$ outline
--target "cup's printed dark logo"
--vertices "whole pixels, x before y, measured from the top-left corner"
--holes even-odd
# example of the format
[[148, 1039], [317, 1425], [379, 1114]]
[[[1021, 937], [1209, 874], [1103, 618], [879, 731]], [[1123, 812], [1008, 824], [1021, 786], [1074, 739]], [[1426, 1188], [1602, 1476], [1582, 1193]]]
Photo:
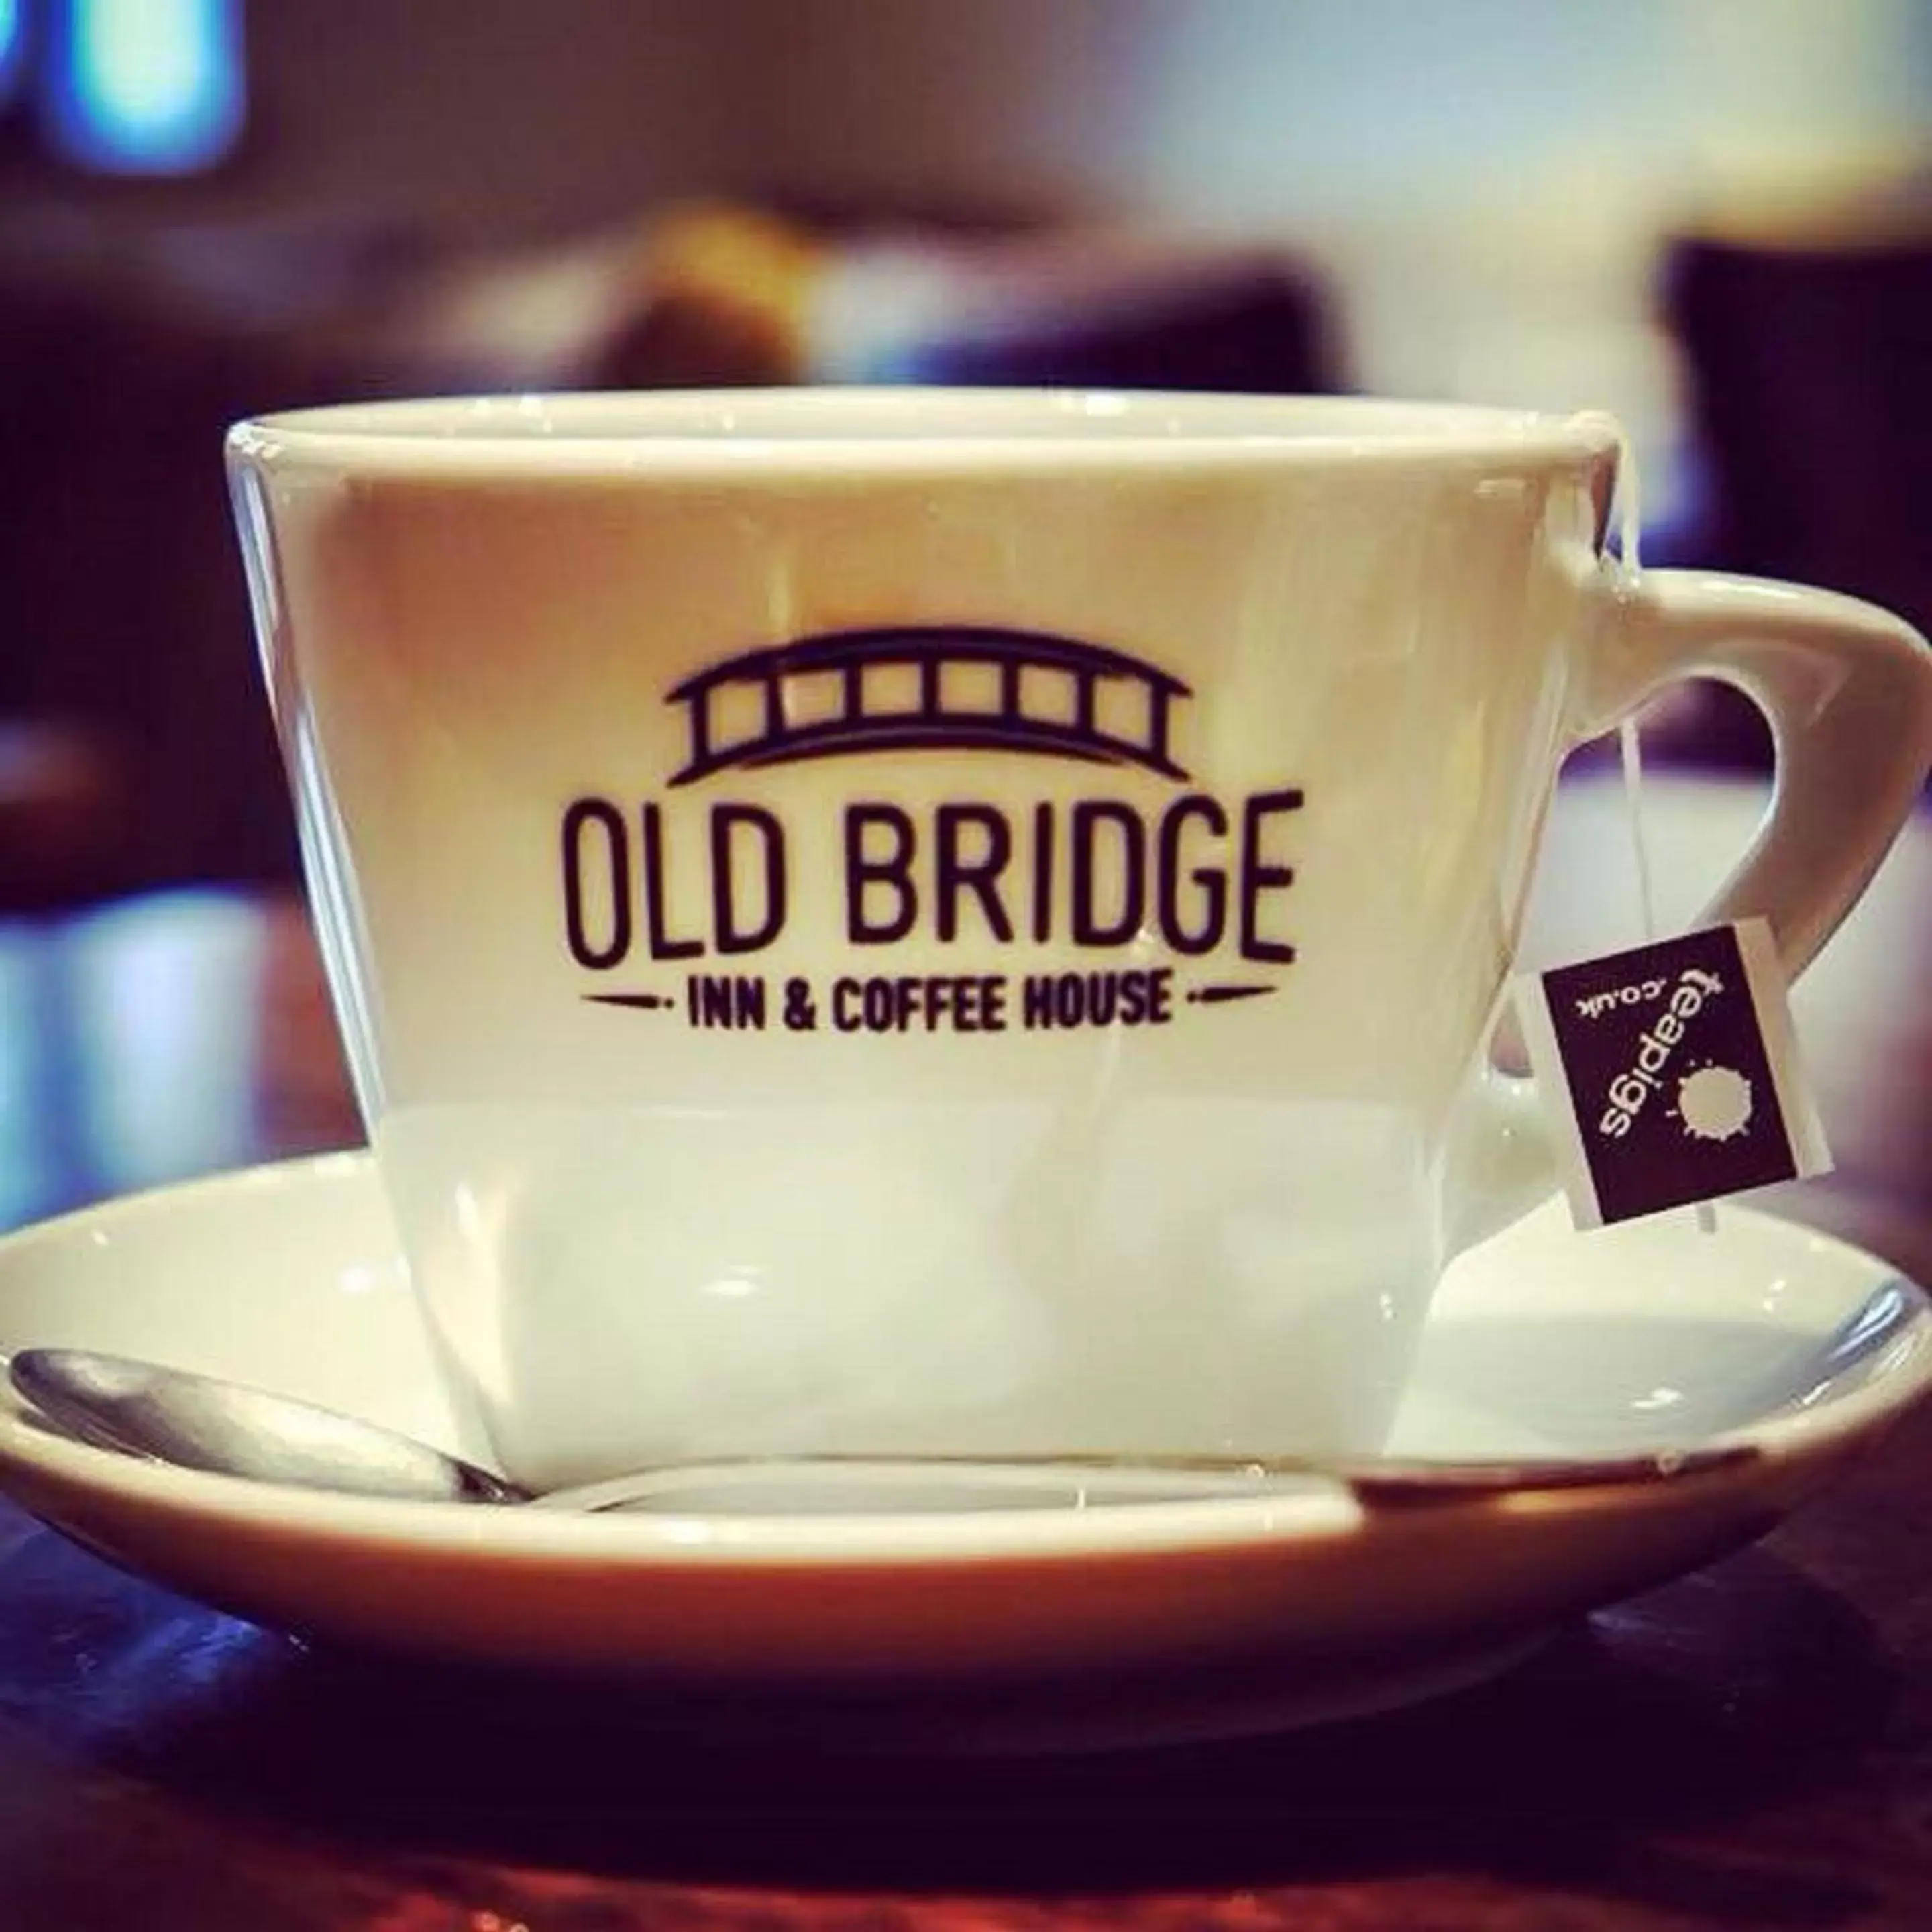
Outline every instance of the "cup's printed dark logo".
[[1799, 1169], [1735, 930], [1726, 926], [1688, 935], [1546, 974], [1542, 982], [1549, 1017], [1581, 1130], [1582, 1148], [1602, 1218], [1609, 1222], [1793, 1178]]
[[[839, 630], [741, 654], [707, 668], [674, 686], [668, 697], [688, 706], [689, 757], [670, 783], [683, 786], [731, 767], [754, 768], [835, 754], [950, 748], [1037, 753], [1101, 764], [1132, 764], [1184, 782], [1189, 776], [1172, 758], [1168, 744], [1172, 700], [1192, 694], [1183, 680], [1118, 650], [1039, 632], [989, 626], [895, 626]], [[742, 699], [735, 720], [720, 717], [725, 700]]]
[[[1198, 788], [1174, 748], [1189, 685], [1170, 672], [1112, 646], [1016, 628], [967, 625], [881, 626], [826, 632], [729, 656], [682, 678], [664, 696], [685, 713], [686, 755], [655, 797], [580, 794], [565, 806], [560, 827], [563, 940], [575, 967], [598, 976], [580, 996], [614, 1008], [676, 1012], [704, 1030], [953, 1034], [1166, 1025], [1181, 1004], [1222, 1006], [1276, 992], [1278, 979], [1220, 976], [1177, 982], [1182, 966], [1216, 959], [1280, 968], [1295, 958], [1284, 897], [1295, 875], [1285, 857], [1303, 792], [1286, 785], [1226, 799]], [[725, 796], [729, 775], [836, 757], [930, 752], [1076, 761], [1136, 779], [1088, 796], [1058, 788], [1030, 803], [964, 796], [916, 807], [854, 778], [850, 794], [827, 812]], [[850, 972], [717, 972], [706, 964], [782, 962], [786, 935], [809, 898], [815, 931], [837, 919], [855, 967]], [[904, 942], [961, 950], [961, 970], [890, 974], [858, 965]], [[610, 986], [620, 968], [684, 963], [680, 989]], [[1068, 970], [1067, 952], [1100, 955], [1094, 970]], [[1172, 788], [1150, 800], [1149, 776]]]

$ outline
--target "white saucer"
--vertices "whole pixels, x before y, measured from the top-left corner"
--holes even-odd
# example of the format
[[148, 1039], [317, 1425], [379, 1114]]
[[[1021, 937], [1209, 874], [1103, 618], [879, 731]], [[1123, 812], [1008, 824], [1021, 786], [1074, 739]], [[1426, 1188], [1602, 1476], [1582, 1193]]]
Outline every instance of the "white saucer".
[[[0, 1490], [127, 1569], [263, 1624], [376, 1650], [725, 1691], [985, 1688], [1181, 1672], [1199, 1680], [1258, 1672], [1275, 1688], [1248, 1719], [1264, 1724], [1382, 1705], [1466, 1680], [1520, 1652], [1563, 1618], [1658, 1582], [1759, 1534], [1844, 1469], [1932, 1378], [1932, 1318], [1924, 1297], [1883, 1264], [1825, 1235], [1733, 1208], [1702, 1234], [1685, 1215], [1580, 1236], [1553, 1204], [1459, 1263], [1443, 1285], [1392, 1449], [1406, 1456], [1603, 1456], [1723, 1442], [1751, 1451], [1706, 1474], [1506, 1498], [1367, 1506], [1344, 1491], [1304, 1484], [1238, 1496], [916, 1515], [572, 1515], [344, 1498], [170, 1470], [52, 1436], [11, 1403], [0, 1404]], [[89, 1210], [0, 1240], [0, 1349], [64, 1343], [162, 1359], [285, 1390], [471, 1452], [443, 1402], [368, 1159], [346, 1154], [237, 1174]], [[1847, 1322], [1868, 1307], [1884, 1318], [1833, 1355]]]

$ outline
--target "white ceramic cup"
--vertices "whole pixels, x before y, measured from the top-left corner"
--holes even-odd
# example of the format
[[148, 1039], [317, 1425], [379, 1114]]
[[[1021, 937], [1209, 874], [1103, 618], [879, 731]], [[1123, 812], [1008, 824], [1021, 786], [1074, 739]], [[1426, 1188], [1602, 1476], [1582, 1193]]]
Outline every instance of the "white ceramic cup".
[[229, 463], [260, 635], [349, 1060], [417, 1284], [449, 1367], [514, 1475], [538, 1484], [592, 1478], [660, 1458], [740, 1453], [1362, 1450], [1380, 1442], [1447, 1255], [1552, 1184], [1528, 1096], [1488, 1061], [1545, 806], [1562, 755], [1673, 679], [1729, 678], [1769, 713], [1780, 748], [1776, 802], [1713, 915], [1766, 914], [1796, 971], [1852, 904], [1910, 807], [1932, 752], [1932, 682], [1922, 640], [1881, 611], [1820, 592], [1670, 570], [1634, 577], [1601, 554], [1618, 442], [1608, 422], [1344, 400], [835, 390], [427, 401], [298, 412], [238, 427]]

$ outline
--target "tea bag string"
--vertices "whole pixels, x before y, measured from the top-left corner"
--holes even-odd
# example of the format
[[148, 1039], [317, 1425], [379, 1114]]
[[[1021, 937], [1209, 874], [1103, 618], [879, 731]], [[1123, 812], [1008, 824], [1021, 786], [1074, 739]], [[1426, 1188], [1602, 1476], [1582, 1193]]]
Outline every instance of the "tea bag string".
[[[1639, 910], [1644, 942], [1654, 943], [1659, 936], [1654, 874], [1645, 808], [1641, 728], [1638, 716], [1632, 712], [1618, 726], [1619, 754], [1639, 898]], [[1618, 566], [1627, 584], [1634, 588], [1640, 580], [1641, 487], [1634, 455], [1627, 434], [1619, 428], [1616, 522]], [[1706, 1199], [1694, 1204], [1691, 1216], [1700, 1232], [1714, 1234], [1717, 1227], [1715, 1204]]]
[[[1619, 751], [1636, 879], [1642, 937], [1646, 943], [1654, 943], [1659, 936], [1653, 873], [1643, 800], [1641, 726], [1634, 712], [1622, 719], [1618, 728]], [[1620, 428], [1617, 490], [1617, 548], [1621, 573], [1633, 588], [1640, 579], [1641, 485], [1628, 436]]]

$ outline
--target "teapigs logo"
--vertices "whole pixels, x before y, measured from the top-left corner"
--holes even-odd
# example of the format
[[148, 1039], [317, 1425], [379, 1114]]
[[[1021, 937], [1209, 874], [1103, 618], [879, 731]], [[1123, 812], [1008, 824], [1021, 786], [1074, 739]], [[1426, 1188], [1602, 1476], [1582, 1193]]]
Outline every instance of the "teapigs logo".
[[1768, 928], [1755, 922], [1707, 930], [1550, 971], [1526, 986], [1526, 1025], [1539, 1078], [1565, 1096], [1564, 1124], [1578, 1164], [1570, 1190], [1581, 1220], [1608, 1222], [1821, 1171], [1829, 1160], [1796, 1076], [1780, 976]]
[[[664, 696], [682, 715], [684, 758], [638, 796], [581, 795], [563, 808], [559, 834], [562, 937], [590, 1001], [680, 1017], [692, 1027], [728, 1032], [983, 1033], [1170, 1024], [1184, 1006], [1214, 1006], [1274, 993], [1292, 960], [1286, 850], [1304, 793], [1288, 784], [1226, 798], [1196, 785], [1175, 751], [1190, 686], [1171, 673], [1116, 649], [1048, 634], [986, 626], [887, 626], [825, 633], [728, 657], [681, 680]], [[962, 794], [915, 811], [864, 779], [868, 760], [933, 753], [1088, 765], [1095, 782], [1072, 794], [1064, 784], [1023, 806]], [[730, 794], [733, 777], [802, 762], [854, 760], [851, 785], [828, 815], [822, 787], [791, 812]], [[812, 901], [812, 929], [842, 932], [849, 968], [809, 974], [763, 970]], [[933, 944], [958, 950], [958, 971], [892, 972], [890, 949]], [[1107, 769], [1154, 775], [1170, 788], [1163, 802], [1105, 784]], [[1027, 964], [1024, 955], [1049, 947], [1095, 955], [1091, 968]]]

